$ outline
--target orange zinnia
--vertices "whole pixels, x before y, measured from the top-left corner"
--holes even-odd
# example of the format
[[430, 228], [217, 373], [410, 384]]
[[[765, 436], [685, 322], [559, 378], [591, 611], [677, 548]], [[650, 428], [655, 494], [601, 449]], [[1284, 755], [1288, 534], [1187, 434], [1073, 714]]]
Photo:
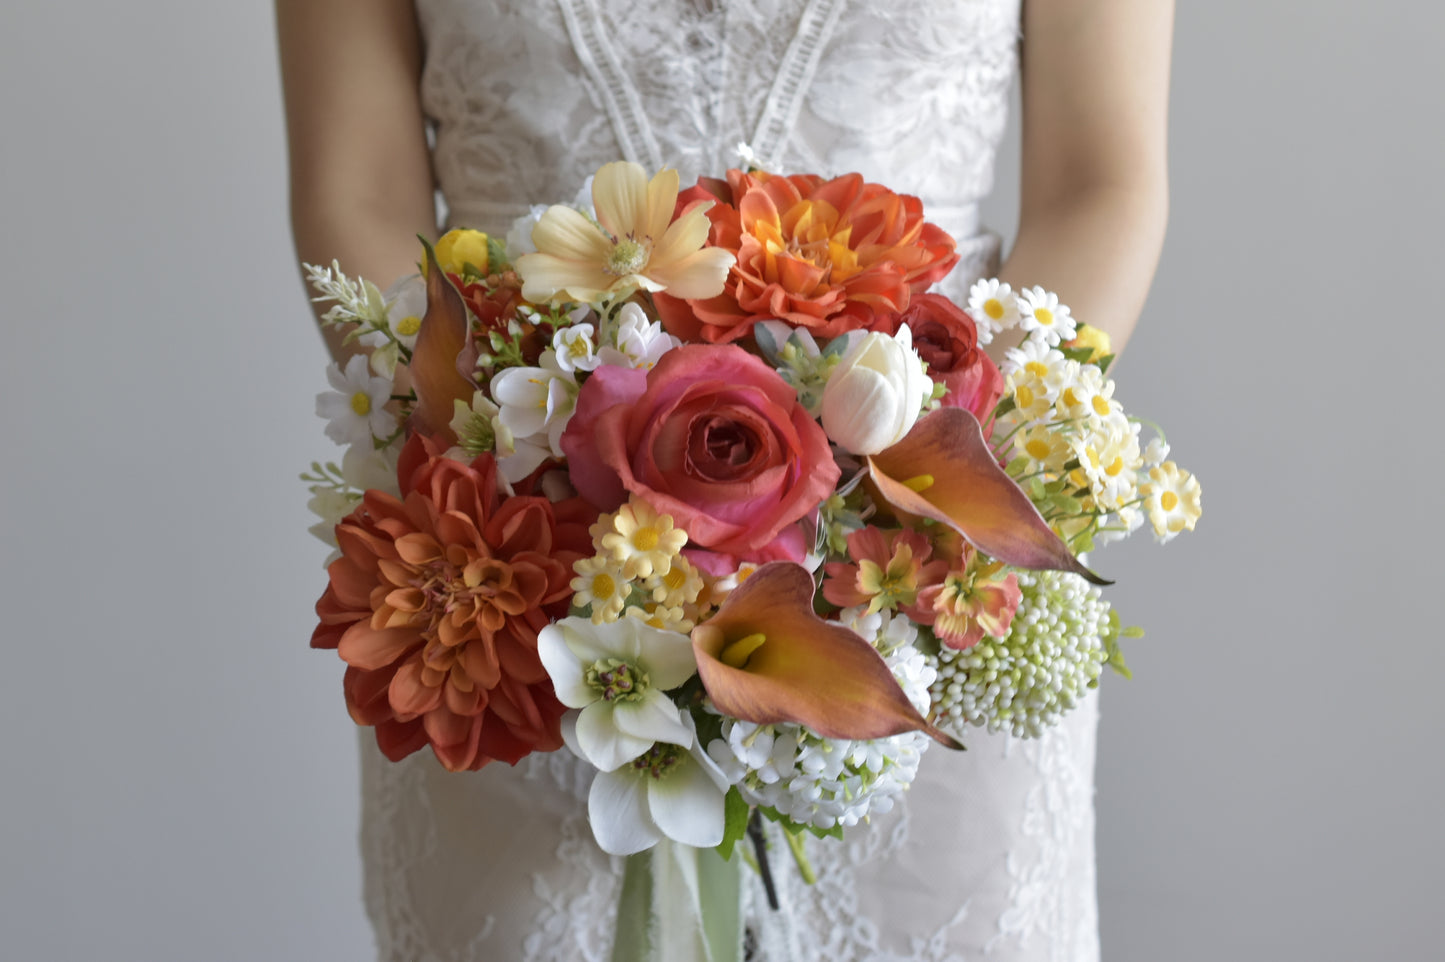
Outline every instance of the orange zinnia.
[[567, 614], [573, 562], [592, 550], [587, 528], [597, 515], [576, 498], [556, 504], [536, 495], [498, 496], [494, 458], [486, 453], [468, 465], [443, 458], [436, 443], [416, 434], [406, 446], [397, 468], [403, 499], [368, 490], [361, 507], [336, 527], [342, 557], [329, 566], [330, 585], [316, 606], [320, 620], [311, 646], [335, 649], [348, 664], [344, 686], [348, 707], [357, 724], [375, 726], [381, 751], [395, 761], [429, 744], [449, 770], [477, 769], [495, 759], [514, 763], [532, 751], [550, 751], [561, 747], [560, 718], [564, 711], [537, 653], [537, 633], [553, 619]]
[[893, 331], [897, 314], [907, 308], [911, 294], [923, 292], [951, 269], [958, 259], [954, 241], [945, 231], [923, 220], [921, 201], [851, 174], [826, 181], [815, 175], [780, 176], [731, 170], [727, 182], [705, 181], [679, 196], [679, 207], [717, 194], [721, 200], [706, 212], [712, 224], [709, 245], [732, 251], [738, 258], [721, 296], [683, 301], [663, 293], [655, 296], [659, 312], [670, 333], [691, 341], [729, 342], [747, 335], [757, 320], [779, 319], [827, 338], [856, 329]]

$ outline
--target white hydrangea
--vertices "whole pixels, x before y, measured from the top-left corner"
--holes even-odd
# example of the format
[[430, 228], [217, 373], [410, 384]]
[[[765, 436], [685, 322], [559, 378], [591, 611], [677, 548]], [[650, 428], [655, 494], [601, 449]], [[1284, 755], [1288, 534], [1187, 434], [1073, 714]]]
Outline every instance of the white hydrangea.
[[1007, 730], [1020, 737], [1037, 737], [1075, 706], [1088, 689], [1096, 687], [1107, 657], [1102, 637], [1108, 626], [1109, 607], [1096, 588], [1074, 573], [1051, 571], [1018, 571], [1022, 599], [1006, 638], [986, 638], [967, 650], [958, 651], [944, 647], [931, 660], [938, 670], [930, 691], [940, 726], [958, 733], [969, 723], [993, 731]]
[[[920, 731], [880, 739], [857, 741], [824, 738], [797, 724], [760, 725], [726, 718], [721, 737], [710, 742], [707, 752], [750, 804], [770, 807], [797, 823], [827, 831], [837, 826], [849, 827], [876, 814], [887, 813], [915, 778], [921, 757], [932, 738]], [[882, 612], [869, 616], [860, 609], [850, 609], [841, 621], [881, 648], [894, 675], [914, 706], [925, 713], [929, 703], [929, 689], [937, 674], [914, 644], [918, 630], [905, 617]]]

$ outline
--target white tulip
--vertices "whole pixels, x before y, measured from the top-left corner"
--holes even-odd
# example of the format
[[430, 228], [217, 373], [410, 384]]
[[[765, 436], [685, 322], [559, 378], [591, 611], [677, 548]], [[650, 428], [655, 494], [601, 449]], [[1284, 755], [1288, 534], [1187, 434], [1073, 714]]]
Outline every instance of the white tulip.
[[903, 439], [913, 427], [925, 402], [932, 394], [932, 382], [912, 345], [910, 328], [904, 324], [895, 336], [875, 332], [869, 333], [852, 345], [830, 376], [823, 392], [821, 422], [829, 438], [846, 450], [857, 455], [877, 454]]

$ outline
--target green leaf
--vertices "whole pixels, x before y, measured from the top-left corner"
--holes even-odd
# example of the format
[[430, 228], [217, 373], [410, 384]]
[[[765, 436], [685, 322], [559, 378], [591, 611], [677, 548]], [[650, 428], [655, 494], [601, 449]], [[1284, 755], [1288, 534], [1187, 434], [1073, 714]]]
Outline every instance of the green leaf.
[[505, 243], [488, 234], [487, 242], [488, 258], [492, 273], [500, 273], [511, 267], [507, 255]]
[[1115, 359], [1116, 355], [1110, 354], [1101, 358], [1095, 362], [1102, 374], [1107, 374], [1109, 368]]
[[994, 419], [1000, 418], [1016, 409], [1017, 405], [1013, 397], [1009, 396], [1002, 399], [996, 406], [994, 410]]
[[745, 837], [750, 811], [748, 803], [743, 799], [737, 786], [731, 786], [725, 798], [725, 829], [723, 839], [716, 848], [717, 853], [726, 861], [731, 858], [735, 844]]
[[752, 332], [755, 342], [767, 361], [775, 367], [778, 362], [778, 353], [780, 349], [773, 335], [765, 325], [758, 324], [753, 327]]
[[1067, 359], [1075, 361], [1081, 364], [1089, 363], [1093, 353], [1093, 349], [1088, 347], [1075, 347], [1071, 348], [1060, 348], [1061, 352]]

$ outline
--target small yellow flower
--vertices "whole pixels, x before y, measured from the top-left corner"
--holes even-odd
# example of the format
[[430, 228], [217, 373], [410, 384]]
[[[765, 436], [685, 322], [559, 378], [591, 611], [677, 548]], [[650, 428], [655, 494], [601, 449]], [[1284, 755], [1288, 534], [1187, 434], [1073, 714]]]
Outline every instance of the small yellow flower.
[[659, 630], [670, 630], [685, 633], [690, 632], [695, 626], [694, 622], [688, 618], [683, 608], [654, 603], [648, 603], [643, 606], [629, 605], [624, 613], [624, 617], [633, 618]]
[[578, 607], [591, 606], [591, 619], [594, 624], [616, 621], [622, 612], [631, 588], [620, 567], [607, 557], [598, 557], [579, 559], [572, 567], [577, 576], [569, 583], [574, 593], [573, 604]]
[[489, 272], [488, 236], [478, 230], [456, 229], [447, 232], [437, 242], [434, 248], [438, 263], [446, 273], [461, 275], [467, 273], [467, 265], [471, 265], [477, 275], [486, 276]]
[[655, 574], [646, 580], [643, 587], [650, 592], [654, 602], [671, 606], [693, 605], [703, 590], [703, 581], [699, 572], [689, 564], [683, 556], [672, 558], [671, 568], [664, 574]]
[[1098, 328], [1088, 325], [1080, 324], [1073, 339], [1063, 346], [1071, 348], [1089, 348], [1092, 352], [1086, 360], [1087, 363], [1096, 363], [1102, 358], [1112, 353], [1111, 340], [1106, 332]]
[[645, 578], [668, 575], [673, 562], [687, 541], [686, 532], [674, 527], [672, 516], [658, 514], [647, 502], [634, 497], [628, 504], [621, 507], [611, 519], [612, 532], [601, 535], [600, 547], [622, 566], [624, 574], [629, 578]]

